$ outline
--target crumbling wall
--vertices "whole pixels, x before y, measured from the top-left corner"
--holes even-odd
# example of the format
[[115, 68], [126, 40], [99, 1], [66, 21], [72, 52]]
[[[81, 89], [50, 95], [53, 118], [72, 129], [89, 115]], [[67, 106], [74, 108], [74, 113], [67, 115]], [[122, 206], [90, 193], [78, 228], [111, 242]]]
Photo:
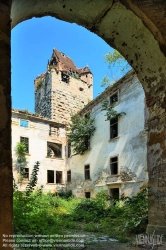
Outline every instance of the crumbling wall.
[[[43, 80], [43, 84], [41, 88], [36, 89], [35, 100], [35, 112], [40, 114], [43, 116], [53, 120], [59, 122], [65, 123], [70, 121], [71, 112], [74, 113], [78, 112], [81, 109], [92, 99], [92, 91], [93, 87], [84, 81], [79, 78], [78, 79], [74, 77], [70, 76], [69, 83], [62, 81], [61, 75], [61, 71], [57, 71], [52, 68], [49, 73], [47, 73]], [[91, 81], [92, 83], [92, 78]]]
[[[120, 194], [125, 193], [125, 195], [129, 195], [137, 193], [148, 178], [147, 173], [146, 151], [147, 143], [147, 133], [145, 129], [145, 119], [144, 114], [146, 109], [144, 100], [145, 98], [144, 92], [142, 87], [136, 76], [132, 73], [124, 80], [120, 84], [116, 83], [114, 86], [107, 89], [107, 95], [102, 94], [103, 98], [98, 97], [93, 102], [93, 108], [91, 104], [84, 109], [85, 114], [88, 110], [93, 109], [91, 114], [95, 119], [95, 124], [96, 130], [91, 138], [90, 150], [87, 150], [84, 155], [72, 155], [68, 161], [68, 168], [71, 169], [71, 183], [67, 187], [73, 189], [75, 196], [85, 195], [85, 192], [89, 192], [93, 195], [102, 189], [106, 190], [109, 194], [111, 188], [119, 188]], [[119, 100], [115, 107], [118, 112], [124, 112], [127, 114], [120, 117], [118, 121], [118, 127], [119, 133], [117, 137], [110, 140], [110, 122], [106, 120], [105, 111], [101, 111], [101, 104], [104, 99], [110, 97], [115, 91], [119, 91]], [[110, 158], [117, 156], [118, 158], [118, 173], [114, 175], [111, 174], [110, 165]], [[85, 180], [84, 171], [84, 167], [86, 164], [90, 164], [90, 180]]]

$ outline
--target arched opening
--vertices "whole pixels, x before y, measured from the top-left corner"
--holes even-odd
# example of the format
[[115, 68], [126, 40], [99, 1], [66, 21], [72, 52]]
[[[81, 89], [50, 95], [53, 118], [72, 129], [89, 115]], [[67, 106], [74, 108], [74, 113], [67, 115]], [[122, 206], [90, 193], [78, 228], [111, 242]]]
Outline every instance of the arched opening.
[[[100, 2], [93, 1], [85, 2], [80, 1], [77, 5], [73, 0], [64, 2], [58, 1], [53, 3], [49, 0], [45, 1], [37, 1], [35, 4], [31, 1], [22, 1], [12, 0], [12, 14], [13, 26], [22, 21], [35, 16], [41, 16], [50, 15], [69, 22], [74, 22], [85, 27], [94, 32], [104, 39], [107, 43], [116, 48], [130, 63], [136, 71], [145, 91], [147, 105], [149, 109], [148, 124], [148, 167], [150, 178], [150, 186], [152, 187], [151, 198], [149, 202], [149, 230], [159, 232], [165, 232], [165, 195], [166, 191], [165, 176], [161, 174], [166, 165], [165, 130], [165, 70], [166, 60], [164, 52], [165, 44], [163, 29], [156, 21], [148, 13], [148, 5], [142, 3], [143, 9], [140, 4], [140, 13], [138, 7], [134, 9], [132, 5], [126, 3], [126, 1], [117, 2], [109, 1], [104, 1], [101, 6]], [[1, 112], [0, 116], [1, 124], [1, 146], [0, 150], [1, 154], [1, 181], [2, 189], [1, 200], [4, 205], [1, 211], [2, 222], [3, 226], [2, 233], [6, 233], [6, 227], [12, 233], [11, 221], [12, 205], [11, 199], [12, 195], [12, 181], [10, 152], [10, 116], [11, 114], [10, 95], [10, 13], [11, 1], [1, 1], [2, 18], [1, 53], [3, 60], [1, 63], [1, 86], [0, 90], [1, 98]], [[160, 21], [162, 16], [159, 7], [165, 7], [165, 2], [159, 6], [154, 3], [155, 7], [154, 9], [159, 11]], [[159, 183], [162, 178], [162, 185]], [[144, 9], [144, 14], [141, 13]], [[161, 213], [158, 213], [159, 209]]]

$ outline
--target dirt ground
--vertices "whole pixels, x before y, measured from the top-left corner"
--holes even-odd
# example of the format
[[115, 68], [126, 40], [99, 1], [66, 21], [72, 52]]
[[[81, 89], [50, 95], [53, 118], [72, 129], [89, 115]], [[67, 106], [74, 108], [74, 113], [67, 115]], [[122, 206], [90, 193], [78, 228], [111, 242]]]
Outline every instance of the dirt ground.
[[154, 246], [138, 246], [134, 244], [130, 243], [126, 243], [112, 242], [103, 242], [101, 243], [92, 243], [88, 245], [85, 245], [85, 247], [81, 249], [84, 250], [98, 250], [96, 249], [105, 250], [153, 250], [166, 250], [166, 243], [162, 243], [165, 245], [158, 247]]

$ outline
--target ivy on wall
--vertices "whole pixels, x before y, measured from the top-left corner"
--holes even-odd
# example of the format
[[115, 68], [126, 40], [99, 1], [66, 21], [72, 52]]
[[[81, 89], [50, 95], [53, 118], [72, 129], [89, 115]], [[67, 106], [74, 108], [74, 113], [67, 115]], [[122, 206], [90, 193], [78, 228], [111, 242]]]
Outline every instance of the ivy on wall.
[[95, 129], [96, 129], [94, 125], [94, 119], [90, 117], [90, 114], [88, 114], [84, 117], [82, 117], [77, 114], [75, 115], [71, 115], [71, 124], [70, 122], [67, 129], [68, 133], [68, 135], [67, 133], [69, 143], [71, 143], [73, 151], [73, 153], [83, 155], [86, 150], [90, 148], [90, 138], [94, 133]]
[[107, 119], [105, 120], [110, 120], [114, 118], [117, 118], [123, 115], [127, 115], [126, 114], [125, 112], [121, 112], [119, 113], [115, 110], [114, 109], [114, 102], [113, 104], [109, 104], [109, 102], [106, 98], [105, 101], [104, 99], [102, 103], [102, 107], [101, 111], [104, 111], [102, 110], [106, 111], [105, 117], [106, 115]]

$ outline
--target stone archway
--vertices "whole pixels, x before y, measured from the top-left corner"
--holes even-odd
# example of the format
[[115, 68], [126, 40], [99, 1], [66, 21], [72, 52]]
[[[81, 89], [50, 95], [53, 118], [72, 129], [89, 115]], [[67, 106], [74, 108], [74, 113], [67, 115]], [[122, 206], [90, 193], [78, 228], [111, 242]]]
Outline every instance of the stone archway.
[[148, 233], [156, 229], [156, 233], [165, 233], [166, 229], [166, 149], [165, 141], [166, 135], [165, 123], [166, 117], [165, 111], [166, 109], [166, 89], [165, 85], [166, 73], [166, 32], [165, 28], [166, 20], [166, 5], [165, 1], [150, 0], [146, 1], [126, 0], [105, 0], [101, 1], [93, 0], [82, 0], [78, 1], [74, 0], [34, 0], [12, 0], [0, 0], [0, 9], [1, 13], [0, 18], [0, 63], [1, 67], [0, 74], [0, 103], [1, 107], [0, 118], [0, 183], [2, 191], [0, 195], [0, 203], [5, 205], [0, 210], [1, 234], [9, 234], [12, 230], [11, 221], [12, 223], [12, 183], [10, 129], [11, 110], [10, 98], [10, 8], [13, 27], [22, 21], [34, 17], [40, 17], [49, 15], [68, 22], [74, 22], [85, 27], [100, 36], [109, 44], [118, 50], [126, 58], [136, 71], [139, 79], [142, 84], [145, 91], [147, 105], [149, 109], [148, 120], [148, 167], [151, 190], [151, 194], [149, 202], [149, 218]]

